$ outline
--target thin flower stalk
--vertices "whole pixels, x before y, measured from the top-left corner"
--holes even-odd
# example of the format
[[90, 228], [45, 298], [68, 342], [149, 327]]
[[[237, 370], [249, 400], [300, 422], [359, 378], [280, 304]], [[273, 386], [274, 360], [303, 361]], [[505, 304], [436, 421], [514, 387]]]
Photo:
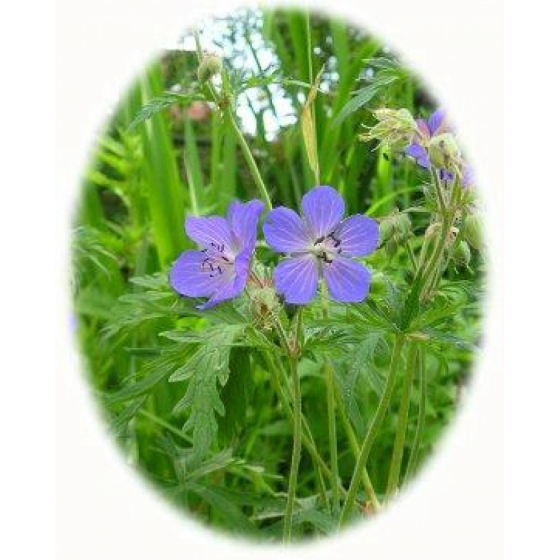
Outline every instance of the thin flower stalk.
[[288, 355], [292, 385], [293, 397], [293, 445], [288, 488], [288, 494], [284, 519], [283, 532], [283, 543], [289, 543], [292, 535], [293, 514], [295, 504], [298, 474], [301, 455], [302, 437], [302, 414], [301, 391], [298, 369], [298, 356], [300, 347], [299, 332], [300, 334], [301, 309], [298, 309], [296, 317], [296, 341], [294, 347], [290, 351]]
[[427, 380], [426, 371], [425, 354], [421, 353], [418, 360], [419, 372], [419, 393], [418, 418], [414, 438], [411, 449], [410, 456], [408, 461], [403, 483], [404, 484], [408, 483], [411, 475], [415, 472], [419, 456], [423, 437], [425, 421], [427, 396]]
[[359, 456], [354, 469], [351, 481], [345, 501], [340, 515], [339, 526], [342, 526], [348, 519], [354, 506], [361, 474], [366, 467], [372, 445], [378, 433], [381, 424], [388, 410], [397, 375], [401, 352], [403, 344], [403, 338], [401, 334], [397, 334], [392, 354], [389, 372], [383, 392], [377, 409], [368, 426], [365, 438], [361, 448]]
[[[332, 472], [331, 483], [333, 495], [334, 511], [338, 513], [340, 506], [340, 498], [338, 490], [339, 482], [337, 438], [335, 403], [335, 384], [333, 367], [327, 357], [323, 369], [326, 393], [329, 442], [330, 463]], [[323, 285], [322, 294], [322, 311], [324, 320], [328, 320], [329, 312], [328, 296]]]
[[[339, 390], [335, 387], [335, 394], [337, 407], [340, 413], [339, 415], [342, 425], [347, 437], [353, 455], [356, 460], [359, 458], [360, 449], [357, 438], [351, 423], [344, 411], [341, 394]], [[378, 511], [381, 507], [381, 505], [375, 491], [369, 476], [367, 468], [364, 469], [361, 476], [363, 486], [371, 508], [374, 513]]]
[[411, 394], [417, 362], [417, 345], [411, 341], [407, 359], [407, 369], [404, 381], [402, 394], [398, 414], [397, 428], [390, 468], [385, 499], [388, 500], [396, 494], [399, 485], [402, 461], [405, 443]]
[[[326, 506], [329, 505], [323, 474], [330, 478], [331, 476], [330, 470], [318, 452], [312, 433], [305, 418], [302, 413], [302, 443], [308, 452], [316, 468], [319, 490]], [[275, 391], [285, 413], [288, 415], [292, 422], [294, 421], [293, 411], [288, 398], [281, 384], [277, 371], [279, 367], [267, 353], [262, 353], [271, 374], [272, 385]]]

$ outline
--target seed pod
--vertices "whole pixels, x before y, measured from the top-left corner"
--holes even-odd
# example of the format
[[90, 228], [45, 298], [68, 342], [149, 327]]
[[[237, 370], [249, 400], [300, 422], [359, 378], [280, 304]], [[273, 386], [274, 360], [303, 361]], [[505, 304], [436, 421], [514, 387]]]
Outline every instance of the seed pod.
[[214, 54], [206, 54], [202, 59], [198, 68], [198, 78], [201, 83], [205, 83], [214, 76], [220, 73], [222, 69], [222, 59], [218, 55]]
[[464, 227], [464, 236], [468, 243], [475, 249], [480, 251], [483, 247], [483, 243], [482, 226], [480, 218], [477, 214], [468, 214], [465, 219], [463, 227]]
[[454, 262], [459, 266], [466, 267], [469, 265], [471, 258], [471, 253], [469, 245], [466, 241], [462, 241], [454, 247], [451, 257]]

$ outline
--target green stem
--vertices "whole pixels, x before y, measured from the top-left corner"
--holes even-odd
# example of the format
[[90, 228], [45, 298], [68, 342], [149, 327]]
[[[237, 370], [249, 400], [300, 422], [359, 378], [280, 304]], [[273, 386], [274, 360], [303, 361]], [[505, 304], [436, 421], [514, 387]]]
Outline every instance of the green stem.
[[249, 169], [261, 196], [268, 210], [272, 210], [272, 203], [265, 185], [251, 151], [242, 132], [239, 127], [231, 107], [228, 106], [225, 112], [225, 114], [236, 136]]
[[425, 421], [427, 394], [427, 379], [426, 372], [425, 355], [422, 354], [419, 361], [420, 387], [420, 397], [418, 411], [418, 420], [411, 451], [404, 479], [405, 483], [408, 481], [410, 476], [416, 469], [422, 440]]
[[411, 262], [414, 274], [416, 274], [418, 270], [419, 267], [417, 262], [409, 240], [407, 238], [405, 245], [406, 250], [409, 258]]
[[[324, 367], [324, 378], [326, 390], [328, 428], [330, 461], [332, 477], [331, 478], [331, 483], [333, 495], [334, 511], [338, 513], [340, 506], [340, 498], [338, 490], [339, 484], [338, 454], [337, 443], [336, 415], [335, 410], [335, 389], [334, 372], [331, 364], [327, 358]], [[329, 313], [328, 295], [326, 291], [326, 287], [323, 284], [321, 294], [323, 313], [323, 319], [327, 320]]]
[[313, 56], [312, 49], [311, 32], [310, 17], [310, 13], [307, 13], [306, 18], [306, 43], [308, 71], [308, 78], [309, 84], [313, 84]]
[[[325, 503], [328, 507], [328, 500], [325, 483], [322, 474], [324, 473], [327, 478], [331, 476], [330, 470], [318, 452], [315, 442], [308, 424], [304, 416], [302, 414], [302, 423], [303, 429], [302, 438], [302, 442], [316, 466], [320, 492]], [[278, 397], [286, 415], [293, 421], [293, 412], [287, 396], [280, 382], [276, 366], [268, 353], [262, 353], [270, 373], [273, 387]]]
[[289, 350], [288, 354], [293, 390], [293, 446], [288, 488], [288, 495], [284, 520], [283, 533], [283, 543], [290, 543], [292, 531], [293, 513], [295, 504], [298, 473], [301, 455], [302, 435], [302, 415], [301, 392], [300, 382], [297, 368], [300, 345], [301, 308], [298, 308], [296, 316], [296, 332], [297, 340], [294, 349]]
[[[343, 428], [345, 432], [350, 445], [351, 450], [356, 460], [357, 460], [360, 451], [358, 441], [353, 428], [347, 416], [344, 412], [343, 407], [342, 398], [339, 391], [336, 391], [336, 403], [340, 412], [339, 416], [341, 420]], [[374, 512], [378, 511], [380, 509], [381, 505], [378, 499], [366, 468], [363, 469], [361, 477], [364, 489]]]
[[397, 427], [387, 486], [386, 496], [385, 499], [390, 499], [396, 492], [399, 484], [403, 454], [406, 437], [406, 432], [408, 421], [408, 415], [417, 357], [417, 349], [416, 344], [411, 343], [409, 350], [407, 361], [407, 370], [402, 393], [399, 409]]
[[[272, 203], [251, 151], [239, 126], [231, 106], [232, 100], [229, 90], [227, 73], [224, 69], [222, 72], [222, 86], [223, 90], [220, 96], [210, 81], [206, 84], [213, 100], [222, 110], [225, 117], [229, 122], [236, 136], [249, 169], [264, 202], [268, 210], [272, 210]], [[196, 45], [198, 61], [201, 62], [203, 54], [199, 34], [195, 30], [194, 35]]]
[[442, 189], [443, 188], [438, 174], [435, 169], [431, 168], [431, 172], [432, 178], [435, 188], [436, 195], [438, 203], [438, 209], [442, 216], [445, 214], [446, 209], [446, 205]]
[[355, 466], [351, 481], [341, 514], [339, 523], [339, 527], [343, 525], [347, 520], [354, 506], [361, 473], [366, 467], [372, 445], [382, 422], [388, 409], [396, 378], [403, 341], [401, 334], [397, 334], [395, 344], [393, 349], [389, 371], [386, 383], [377, 409], [369, 424], [364, 441], [362, 445], [358, 459]]
[[440, 264], [452, 225], [453, 221], [450, 217], [444, 214], [441, 229], [441, 234], [435, 249], [425, 269], [424, 275], [419, 280], [418, 293], [422, 298], [422, 293], [427, 284], [435, 273]]
[[334, 511], [338, 512], [340, 507], [339, 482], [337, 436], [335, 410], [334, 375], [332, 365], [327, 361], [324, 368], [324, 372], [327, 400], [327, 410], [329, 433], [329, 446], [331, 470], [331, 483], [333, 495]]

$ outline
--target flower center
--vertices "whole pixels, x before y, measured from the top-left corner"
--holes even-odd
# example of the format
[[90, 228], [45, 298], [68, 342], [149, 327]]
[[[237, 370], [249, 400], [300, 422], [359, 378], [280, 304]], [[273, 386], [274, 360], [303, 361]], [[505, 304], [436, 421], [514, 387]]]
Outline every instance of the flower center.
[[341, 240], [336, 236], [335, 232], [331, 232], [326, 236], [318, 238], [310, 249], [310, 252], [316, 256], [320, 260], [326, 263], [331, 263], [334, 257], [342, 252], [341, 244]]
[[212, 242], [209, 246], [201, 251], [206, 255], [201, 264], [201, 270], [209, 273], [209, 277], [212, 278], [226, 273], [228, 274], [234, 271], [234, 265], [235, 257], [225, 250], [225, 245]]

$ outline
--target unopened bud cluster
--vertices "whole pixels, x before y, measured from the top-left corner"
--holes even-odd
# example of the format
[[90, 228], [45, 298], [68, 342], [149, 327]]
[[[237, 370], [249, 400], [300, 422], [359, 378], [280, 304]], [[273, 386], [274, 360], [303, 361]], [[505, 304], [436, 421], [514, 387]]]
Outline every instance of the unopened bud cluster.
[[249, 291], [251, 304], [251, 312], [256, 324], [262, 328], [267, 330], [272, 328], [280, 310], [281, 306], [274, 287], [271, 283], [270, 285], [266, 284], [257, 286], [252, 284]]
[[222, 59], [218, 55], [214, 54], [207, 54], [203, 56], [203, 57], [199, 65], [198, 70], [198, 78], [200, 82], [204, 83], [211, 79], [212, 77], [221, 73], [222, 69]]
[[384, 243], [387, 253], [392, 256], [397, 252], [399, 246], [406, 241], [411, 234], [412, 230], [412, 227], [410, 219], [407, 213], [396, 212], [380, 220], [380, 230], [382, 242]]
[[401, 150], [407, 147], [411, 142], [417, 130], [417, 125], [411, 113], [406, 109], [396, 109], [383, 108], [373, 111], [373, 115], [380, 121], [372, 127], [366, 127], [368, 131], [358, 136], [360, 140], [366, 142], [376, 140], [385, 145], [397, 150]]

